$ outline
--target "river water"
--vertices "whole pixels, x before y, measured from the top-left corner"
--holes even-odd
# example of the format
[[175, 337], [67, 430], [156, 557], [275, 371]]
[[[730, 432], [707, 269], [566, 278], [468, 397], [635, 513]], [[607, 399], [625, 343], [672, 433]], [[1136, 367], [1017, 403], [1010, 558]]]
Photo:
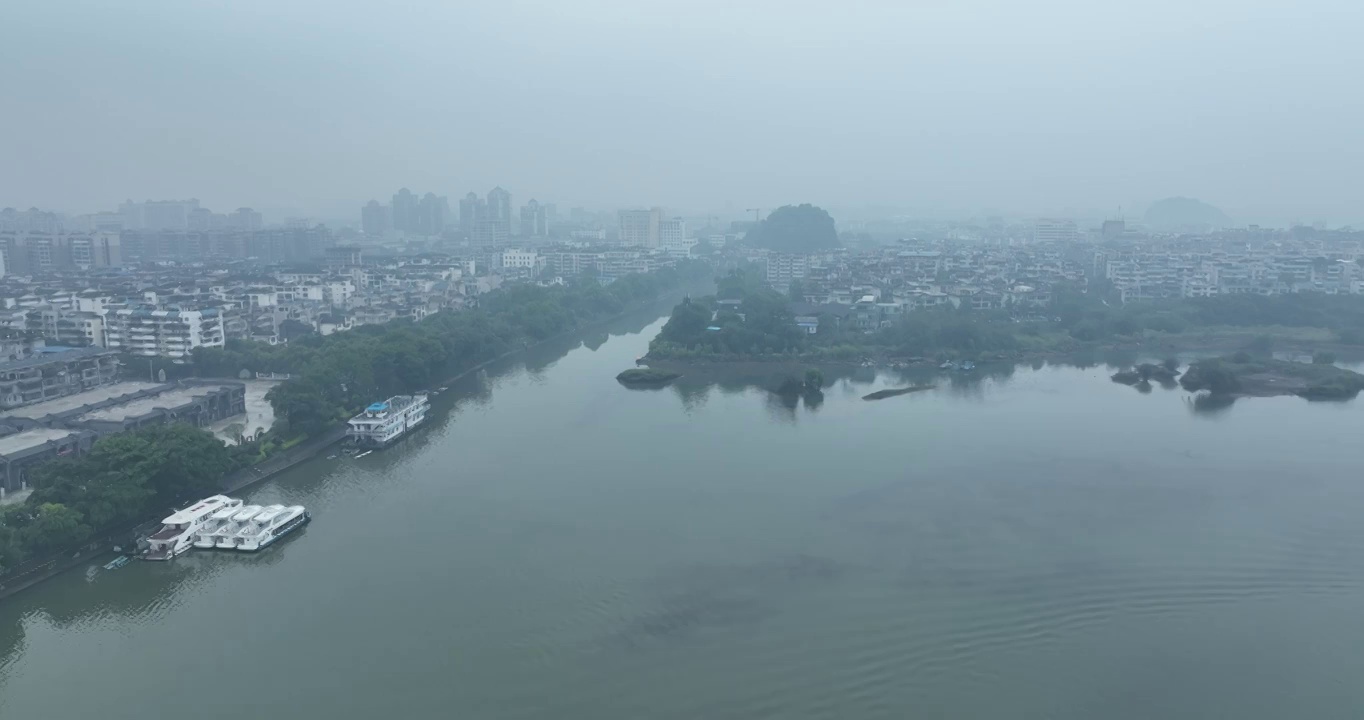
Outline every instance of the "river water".
[[1364, 710], [1364, 495], [1360, 403], [1312, 404], [1293, 398], [1251, 399], [1207, 413], [1174, 388], [1145, 394], [1109, 382], [1104, 366], [996, 369], [940, 381], [934, 390], [867, 403], [860, 396], [905, 380], [868, 369], [834, 379], [819, 407], [785, 401], [750, 383], [687, 378], [666, 390], [627, 390], [612, 379], [642, 353], [663, 322], [655, 312], [534, 351], [456, 383], [437, 403], [429, 426], [393, 449], [361, 459], [318, 459], [247, 493], [249, 502], [306, 503], [316, 518], [307, 531], [257, 556], [197, 553], [168, 564], [135, 563], [115, 572], [83, 567], [0, 603], [0, 716], [3, 720], [101, 718], [659, 718], [1113, 718], [1358, 718]]

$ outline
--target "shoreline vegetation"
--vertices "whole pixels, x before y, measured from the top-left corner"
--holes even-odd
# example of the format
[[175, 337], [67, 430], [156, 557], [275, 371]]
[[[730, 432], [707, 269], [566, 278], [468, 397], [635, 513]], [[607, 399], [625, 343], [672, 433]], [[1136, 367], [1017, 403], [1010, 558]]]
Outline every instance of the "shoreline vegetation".
[[49, 560], [78, 553], [93, 540], [124, 532], [158, 513], [219, 490], [226, 476], [332, 430], [374, 399], [425, 389], [488, 361], [613, 316], [672, 291], [712, 277], [711, 267], [703, 261], [686, 261], [653, 273], [622, 276], [606, 286], [589, 277], [558, 286], [514, 285], [481, 295], [475, 308], [435, 313], [419, 321], [399, 320], [327, 336], [309, 335], [278, 347], [251, 341], [229, 341], [225, 348], [199, 348], [193, 352], [193, 374], [202, 377], [238, 377], [240, 373], [273, 372], [291, 376], [267, 395], [277, 416], [276, 426], [263, 436], [229, 447], [202, 429], [178, 423], [100, 438], [88, 453], [47, 463], [35, 470], [32, 495], [23, 502], [0, 507], [0, 589]]
[[1295, 362], [1266, 357], [1254, 357], [1249, 352], [1243, 351], [1230, 356], [1195, 361], [1180, 379], [1180, 385], [1191, 392], [1206, 392], [1212, 396], [1231, 398], [1240, 397], [1266, 397], [1292, 395], [1311, 400], [1347, 400], [1356, 397], [1364, 387], [1364, 375], [1332, 364], [1333, 357], [1319, 354], [1312, 363]]
[[1056, 288], [1050, 307], [1003, 310], [976, 310], [946, 306], [913, 310], [888, 318], [878, 306], [831, 307], [821, 314], [816, 309], [817, 332], [809, 334], [797, 325], [787, 297], [764, 285], [753, 272], [740, 268], [717, 280], [717, 295], [684, 299], [651, 345], [645, 360], [678, 365], [705, 363], [768, 362], [883, 364], [908, 367], [937, 365], [945, 361], [1008, 362], [1055, 359], [1101, 350], [1129, 350], [1158, 355], [1272, 350], [1364, 352], [1364, 296], [1305, 293], [1278, 296], [1234, 295], [1170, 300], [1124, 305], [1109, 304], [1101, 289]]
[[682, 376], [681, 373], [652, 368], [632, 368], [621, 372], [616, 377], [617, 381], [627, 386], [654, 387], [660, 387]]

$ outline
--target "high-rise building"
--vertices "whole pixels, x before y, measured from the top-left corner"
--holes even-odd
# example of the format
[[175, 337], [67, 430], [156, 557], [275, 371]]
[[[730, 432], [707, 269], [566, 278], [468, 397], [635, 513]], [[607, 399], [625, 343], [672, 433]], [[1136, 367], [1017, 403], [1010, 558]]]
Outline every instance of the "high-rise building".
[[362, 229], [364, 233], [372, 235], [381, 235], [389, 229], [389, 207], [379, 203], [375, 200], [370, 200], [361, 210]]
[[439, 197], [428, 191], [422, 198], [420, 202], [418, 224], [418, 231], [428, 235], [437, 235], [444, 231], [448, 220], [449, 212], [448, 200], [444, 197]]
[[489, 191], [487, 195], [487, 205], [489, 218], [495, 220], [503, 222], [510, 226], [511, 218], [511, 194], [499, 186]]
[[224, 224], [222, 216], [217, 216], [209, 209], [200, 207], [188, 211], [186, 228], [195, 231], [203, 231], [221, 228]]
[[473, 233], [477, 224], [485, 218], [487, 213], [487, 207], [485, 201], [477, 196], [475, 192], [469, 192], [459, 203], [460, 214], [459, 223], [461, 232], [467, 234]]
[[669, 247], [681, 245], [686, 238], [687, 233], [685, 220], [679, 217], [661, 219], [658, 225], [658, 240], [657, 247]]
[[472, 243], [480, 245], [499, 245], [504, 244], [510, 239], [506, 224], [500, 221], [485, 218], [477, 221], [471, 234]]
[[3, 256], [3, 266], [9, 274], [24, 276], [40, 275], [49, 272], [100, 267], [118, 266], [122, 264], [119, 234], [98, 232], [94, 233], [0, 233], [0, 252]]
[[540, 205], [535, 199], [531, 199], [520, 211], [520, 235], [526, 237], [544, 237], [549, 235], [549, 218], [548, 205]]
[[391, 225], [393, 229], [406, 232], [420, 232], [420, 199], [408, 189], [403, 187], [393, 196], [391, 206]]
[[1074, 242], [1077, 238], [1077, 231], [1076, 224], [1070, 219], [1040, 218], [1035, 221], [1034, 232], [1034, 242]]
[[56, 213], [43, 211], [33, 208], [23, 212], [7, 207], [0, 211], [0, 231], [23, 232], [37, 232], [54, 233], [59, 232], [64, 228], [61, 219]]
[[197, 198], [188, 200], [148, 201], [137, 203], [130, 200], [119, 205], [119, 214], [123, 216], [123, 227], [127, 229], [170, 230], [189, 230], [193, 212], [201, 209]]
[[262, 214], [250, 208], [243, 207], [228, 215], [227, 227], [236, 230], [254, 231], [262, 228], [263, 224]]
[[619, 222], [619, 242], [624, 245], [652, 247], [659, 247], [661, 240], [661, 226], [664, 221], [664, 212], [662, 208], [657, 207], [647, 210], [642, 209], [620, 210], [618, 214]]

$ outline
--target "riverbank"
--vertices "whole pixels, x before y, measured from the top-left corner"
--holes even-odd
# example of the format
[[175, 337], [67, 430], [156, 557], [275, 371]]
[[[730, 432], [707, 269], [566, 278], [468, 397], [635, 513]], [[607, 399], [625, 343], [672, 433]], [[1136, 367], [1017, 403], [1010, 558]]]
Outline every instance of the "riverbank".
[[[16, 568], [16, 572], [0, 578], [0, 598], [5, 598], [103, 556], [112, 554], [114, 545], [126, 542], [135, 530], [159, 518], [147, 518], [137, 523], [108, 531], [76, 548], [70, 548], [46, 557], [31, 558]], [[234, 471], [223, 478], [220, 489], [225, 493], [235, 493], [250, 489], [323, 454], [345, 438], [346, 424], [342, 422], [330, 426], [321, 433], [279, 452], [256, 464]], [[462, 370], [435, 384], [450, 385], [466, 377], [523, 354], [585, 332], [593, 331], [641, 312], [650, 311], [656, 306], [661, 314], [682, 296], [704, 289], [704, 284], [671, 290], [660, 297], [610, 316], [590, 321], [576, 327], [500, 354]]]
[[[1074, 341], [1008, 352], [982, 352], [969, 359], [979, 362], [1085, 361], [1096, 355], [1118, 353], [1162, 359], [1171, 356], [1204, 356], [1228, 354], [1269, 338], [1273, 351], [1310, 357], [1317, 352], [1330, 352], [1344, 359], [1364, 358], [1364, 346], [1344, 344], [1334, 339], [1329, 331], [1315, 328], [1286, 328], [1278, 326], [1260, 326], [1245, 328], [1222, 328], [1182, 333], [1154, 333], [1121, 341], [1103, 342]], [[928, 355], [906, 355], [876, 345], [846, 350], [843, 357], [833, 357], [822, 348], [796, 354], [697, 354], [685, 356], [651, 353], [642, 358], [649, 367], [676, 371], [713, 365], [749, 371], [762, 366], [783, 371], [796, 367], [822, 366], [827, 367], [880, 366], [915, 368], [935, 368], [945, 360], [957, 359], [958, 353], [939, 352]]]

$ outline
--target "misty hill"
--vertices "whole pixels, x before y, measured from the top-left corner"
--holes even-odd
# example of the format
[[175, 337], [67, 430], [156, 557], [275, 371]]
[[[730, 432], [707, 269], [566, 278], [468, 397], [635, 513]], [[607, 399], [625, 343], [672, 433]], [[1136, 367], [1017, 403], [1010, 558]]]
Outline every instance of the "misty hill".
[[784, 206], [775, 210], [765, 219], [749, 230], [744, 239], [745, 245], [787, 252], [810, 252], [840, 247], [833, 218], [824, 209], [808, 204], [802, 204], [797, 206]]
[[1196, 199], [1183, 197], [1171, 197], [1159, 201], [1150, 206], [1144, 217], [1145, 224], [1151, 229], [1159, 231], [1202, 231], [1230, 226], [1230, 219], [1219, 209]]

